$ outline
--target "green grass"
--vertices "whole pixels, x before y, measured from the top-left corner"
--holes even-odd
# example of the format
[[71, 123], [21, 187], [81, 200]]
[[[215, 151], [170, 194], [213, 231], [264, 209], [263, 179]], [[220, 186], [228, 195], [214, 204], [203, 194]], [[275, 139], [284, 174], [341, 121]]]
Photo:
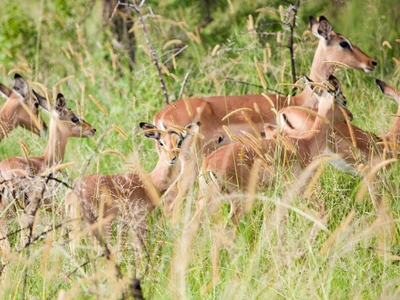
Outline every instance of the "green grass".
[[[52, 213], [44, 212], [37, 228], [38, 233], [49, 228], [55, 228], [22, 252], [14, 251], [5, 273], [1, 277], [0, 299], [118, 299], [131, 277], [141, 278], [145, 299], [358, 299], [399, 298], [399, 256], [399, 166], [396, 162], [391, 170], [381, 170], [382, 185], [381, 192], [393, 217], [393, 229], [376, 216], [368, 194], [361, 201], [355, 200], [362, 180], [326, 167], [312, 196], [295, 198], [288, 209], [287, 219], [279, 222], [275, 218], [277, 201], [284, 185], [258, 191], [254, 209], [241, 222], [234, 240], [230, 238], [228, 213], [230, 208], [225, 204], [220, 214], [203, 222], [183, 256], [178, 252], [185, 226], [194, 211], [197, 192], [197, 186], [183, 204], [182, 217], [175, 225], [157, 207], [151, 215], [145, 244], [146, 252], [141, 259], [134, 256], [132, 235], [128, 237], [126, 248], [115, 255], [125, 277], [117, 282], [112, 265], [103, 257], [98, 257], [98, 250], [89, 237], [85, 238], [74, 257], [69, 251], [66, 227], [56, 228], [64, 219], [62, 207], [67, 189], [63, 187], [54, 194], [54, 200], [61, 208]], [[126, 66], [123, 52], [113, 47], [112, 33], [101, 23], [101, 1], [95, 1], [93, 7], [83, 0], [61, 1], [2, 1], [0, 8], [0, 81], [11, 87], [13, 74], [18, 72], [31, 82], [39, 82], [45, 85], [52, 96], [55, 83], [68, 76], [74, 76], [56, 87], [56, 92], [62, 92], [73, 109], [84, 99], [84, 118], [98, 129], [94, 139], [70, 139], [65, 161], [77, 161], [77, 166], [66, 170], [71, 180], [86, 173], [125, 173], [124, 164], [138, 160], [146, 171], [151, 171], [158, 159], [153, 142], [138, 134], [140, 121], [151, 122], [154, 114], [165, 106], [158, 76], [151, 59], [142, 48], [137, 47], [135, 67], [132, 71]], [[142, 10], [143, 16], [149, 12], [163, 16], [168, 22], [148, 18], [146, 22], [153, 45], [162, 62], [171, 57], [173, 46], [163, 48], [168, 40], [178, 39], [188, 48], [176, 57], [176, 69], [170, 60], [165, 67], [179, 79], [164, 75], [170, 100], [177, 99], [185, 73], [190, 73], [183, 95], [190, 97], [201, 95], [235, 95], [264, 92], [261, 88], [224, 80], [229, 77], [255, 85], [261, 85], [254, 63], [255, 58], [263, 65], [267, 42], [272, 50], [263, 74], [268, 87], [289, 94], [289, 89], [279, 84], [291, 82], [289, 52], [287, 48], [287, 30], [280, 24], [279, 5], [287, 10], [287, 3], [279, 1], [249, 1], [231, 0], [235, 14], [230, 13], [229, 1], [211, 1], [213, 21], [200, 32], [200, 43], [189, 38], [204, 21], [204, 7], [195, 1], [148, 1]], [[400, 59], [399, 4], [395, 1], [303, 1], [300, 7], [295, 39], [297, 75], [308, 74], [315, 48], [315, 38], [302, 34], [308, 29], [308, 16], [326, 16], [336, 31], [342, 33], [378, 62], [378, 68], [372, 73], [340, 70], [335, 73], [340, 80], [356, 125], [378, 134], [388, 131], [392, 118], [387, 116], [396, 112], [396, 104], [382, 94], [373, 81], [376, 77], [400, 89], [400, 67], [392, 58]], [[0, 144], [0, 159], [21, 154], [19, 139], [27, 144], [31, 155], [42, 155], [46, 142], [19, 128]], [[314, 224], [308, 216], [318, 219], [323, 214], [326, 228], [318, 231], [313, 239], [309, 238]], [[251, 13], [258, 33], [266, 32], [255, 38], [248, 33], [247, 24]], [[141, 26], [137, 25], [135, 32], [137, 45], [147, 46]], [[127, 162], [115, 155], [102, 153], [111, 148], [129, 157]], [[114, 224], [113, 245], [120, 243], [119, 224]], [[105, 116], [88, 96], [93, 95], [109, 113]], [[114, 124], [118, 126], [128, 135], [127, 141], [116, 130], [110, 130]], [[339, 229], [338, 234], [326, 253], [321, 251]], [[263, 7], [269, 8], [272, 14], [255, 11]], [[11, 240], [15, 250], [19, 236], [13, 236]], [[9, 230], [18, 230], [18, 225], [15, 220]], [[215, 45], [219, 45], [219, 52], [212, 56]], [[344, 227], [344, 221], [350, 214], [352, 219]], [[178, 266], [187, 260], [182, 271]], [[281, 42], [275, 36], [282, 33]], [[382, 44], [386, 40], [392, 48]]]

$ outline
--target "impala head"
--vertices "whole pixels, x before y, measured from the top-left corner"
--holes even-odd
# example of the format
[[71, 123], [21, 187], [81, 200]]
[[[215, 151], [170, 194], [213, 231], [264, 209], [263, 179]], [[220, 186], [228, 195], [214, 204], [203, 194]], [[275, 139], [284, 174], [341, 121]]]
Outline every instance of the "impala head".
[[[303, 76], [307, 84], [307, 86], [313, 90], [320, 102], [322, 102], [321, 101], [323, 97], [326, 97], [331, 100], [329, 101], [333, 104], [334, 103], [342, 107], [344, 109], [347, 103], [347, 99], [342, 92], [340, 83], [336, 77], [330, 74], [327, 84], [325, 84], [326, 89], [322, 88], [318, 88], [318, 86], [314, 85], [313, 81], [309, 78], [307, 76]], [[351, 112], [349, 112], [349, 113], [351, 117]]]
[[[309, 109], [292, 107], [287, 107], [278, 112], [278, 123], [281, 128], [284, 128], [285, 133], [290, 136], [299, 136], [303, 131], [307, 131], [311, 129], [316, 119], [309, 117]], [[322, 88], [318, 85], [314, 85], [314, 82], [306, 76], [303, 76], [308, 86], [316, 95], [320, 105], [325, 104], [325, 107], [333, 107], [334, 103], [342, 108], [347, 115], [350, 121], [353, 119], [352, 113], [345, 107], [347, 101], [342, 92], [340, 83], [335, 76], [331, 75], [326, 85], [325, 83], [326, 88]], [[345, 121], [342, 110], [338, 109], [334, 109], [332, 118], [336, 121], [343, 122]], [[323, 116], [327, 118], [331, 116]]]
[[66, 101], [64, 97], [61, 93], [58, 94], [54, 108], [50, 109], [46, 99], [42, 96], [41, 96], [34, 91], [33, 92], [38, 101], [46, 103], [43, 107], [46, 111], [50, 112], [52, 120], [52, 125], [56, 126], [65, 136], [70, 137], [83, 137], [90, 138], [94, 136], [96, 129], [91, 125], [79, 117], [75, 112], [70, 109], [66, 107]]
[[19, 74], [15, 74], [13, 89], [10, 89], [2, 84], [0, 84], [0, 92], [7, 100], [2, 109], [1, 110], [1, 118], [4, 125], [8, 127], [9, 130], [19, 126], [29, 130], [38, 135], [45, 135], [48, 127], [39, 114], [39, 106], [42, 106], [42, 102], [38, 100], [29, 93], [29, 87], [27, 83]]
[[343, 63], [354, 69], [361, 70], [365, 72], [371, 72], [376, 68], [377, 62], [364, 53], [361, 49], [351, 43], [347, 38], [340, 34], [332, 31], [332, 27], [326, 18], [322, 15], [318, 22], [314, 17], [310, 16], [310, 28], [312, 33], [320, 39], [320, 44], [322, 53], [317, 53], [323, 57], [321, 57], [322, 61], [334, 61]]
[[393, 87], [382, 81], [378, 79], [375, 79], [376, 83], [377, 83], [381, 90], [385, 95], [394, 99], [400, 106], [400, 92]]
[[171, 166], [175, 165], [177, 163], [181, 150], [185, 143], [184, 142], [186, 137], [191, 136], [199, 131], [200, 123], [191, 123], [187, 124], [184, 128], [180, 128], [177, 126], [163, 126], [163, 129], [158, 129], [155, 125], [147, 123], [141, 122], [139, 125], [144, 132], [144, 135], [148, 138], [154, 139], [156, 143], [156, 147], [160, 150], [160, 160], [165, 160], [168, 165]]

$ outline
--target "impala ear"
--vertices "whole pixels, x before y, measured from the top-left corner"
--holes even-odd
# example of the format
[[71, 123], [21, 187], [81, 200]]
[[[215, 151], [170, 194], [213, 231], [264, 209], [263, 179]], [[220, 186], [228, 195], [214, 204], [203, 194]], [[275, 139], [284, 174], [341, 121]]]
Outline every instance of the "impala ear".
[[160, 132], [158, 131], [156, 126], [152, 124], [143, 122], [140, 122], [139, 125], [142, 130], [145, 131], [144, 134], [147, 138], [158, 140], [160, 139]]
[[64, 94], [59, 93], [56, 100], [55, 109], [60, 116], [63, 116], [64, 112], [64, 111], [66, 108], [66, 101], [63, 95]]
[[321, 96], [323, 92], [323, 89], [322, 89], [316, 85], [312, 84], [314, 83], [310, 78], [305, 75], [303, 77], [306, 83], [307, 87], [311, 89], [317, 96]]
[[29, 92], [29, 88], [27, 83], [19, 74], [15, 74], [14, 79], [14, 84], [13, 89], [23, 97], [25, 98], [27, 97]]
[[189, 134], [193, 135], [194, 134], [198, 133], [200, 129], [201, 123], [202, 122], [190, 122], [192, 123], [188, 123], [185, 127], [186, 131], [185, 129], [182, 133], [182, 137], [184, 138]]
[[310, 29], [312, 33], [316, 36], [321, 39], [322, 38], [326, 40], [330, 40], [332, 32], [332, 26], [324, 16], [319, 17], [319, 22], [314, 18], [310, 15]]
[[47, 99], [34, 91], [33, 89], [32, 91], [33, 93], [39, 103], [40, 106], [45, 110], [49, 112], [50, 111]]
[[331, 75], [330, 75], [328, 80], [329, 84], [330, 84], [334, 87], [336, 94], [340, 93], [341, 91], [341, 85], [337, 78], [335, 76]]
[[2, 84], [0, 84], [0, 94], [4, 96], [4, 97], [8, 99], [11, 96], [12, 90]]
[[385, 95], [394, 99], [398, 102], [400, 102], [400, 93], [393, 87], [382, 81], [378, 79], [375, 79], [376, 84], [377, 83], [381, 90]]

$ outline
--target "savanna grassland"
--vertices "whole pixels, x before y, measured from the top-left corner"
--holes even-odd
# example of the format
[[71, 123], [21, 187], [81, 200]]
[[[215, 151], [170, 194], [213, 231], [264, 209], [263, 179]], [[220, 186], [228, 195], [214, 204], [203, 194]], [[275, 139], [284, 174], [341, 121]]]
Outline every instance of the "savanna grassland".
[[[159, 207], [151, 213], [142, 256], [134, 255], [134, 232], [128, 231], [126, 244], [122, 246], [122, 224], [114, 221], [112, 239], [114, 258], [122, 273], [122, 278], [117, 278], [113, 262], [107, 261], [98, 245], [86, 233], [74, 256], [69, 249], [68, 221], [63, 208], [68, 187], [61, 185], [52, 192], [53, 212], [42, 212], [35, 225], [34, 240], [24, 249], [18, 249], [19, 234], [9, 234], [13, 250], [0, 271], [0, 299], [121, 299], [134, 278], [140, 279], [145, 299], [400, 299], [400, 293], [400, 165], [395, 161], [390, 168], [379, 168], [377, 175], [381, 184], [378, 191], [388, 209], [385, 217], [376, 214], [363, 178], [342, 173], [327, 164], [320, 164], [311, 184], [303, 188], [308, 192], [300, 194], [299, 181], [282, 178], [273, 187], [260, 189], [251, 197], [255, 205], [241, 222], [233, 240], [227, 203], [214, 217], [205, 220], [191, 236], [184, 230], [194, 213], [198, 190], [197, 183], [185, 196], [179, 218], [170, 220]], [[14, 74], [19, 72], [38, 91], [54, 100], [58, 92], [63, 93], [69, 105], [98, 130], [92, 139], [70, 139], [64, 161], [77, 163], [66, 168], [60, 179], [69, 185], [76, 177], [96, 173], [150, 172], [158, 160], [154, 143], [140, 134], [139, 122], [152, 122], [152, 116], [166, 105], [158, 71], [154, 64], [147, 38], [149, 38], [160, 63], [162, 75], [170, 102], [180, 98], [213, 95], [237, 95], [266, 92], [270, 89], [291, 94], [292, 70], [289, 47], [290, 21], [293, 15], [291, 1], [258, 0], [198, 1], [181, 0], [146, 1], [140, 10], [146, 25], [146, 35], [135, 11], [127, 12], [129, 27], [135, 42], [134, 55], [129, 56], [126, 46], [115, 39], [110, 27], [102, 21], [102, 1], [88, 0], [39, 0], [35, 1], [3, 0], [0, 5], [0, 82], [11, 87]], [[336, 31], [344, 35], [379, 63], [376, 70], [368, 73], [340, 68], [334, 74], [340, 81], [356, 126], [380, 135], [388, 131], [397, 107], [395, 101], [384, 96], [373, 80], [377, 77], [400, 90], [400, 4], [397, 0], [307, 1], [300, 2], [293, 36], [296, 77], [309, 73], [317, 39], [309, 31], [309, 16], [325, 16]], [[43, 155], [47, 139], [18, 128], [0, 143], [0, 159], [23, 155], [20, 140], [26, 144], [30, 155]], [[281, 194], [288, 190], [292, 201], [285, 206], [287, 217], [279, 220]], [[15, 217], [8, 232], [18, 231], [19, 225]], [[43, 119], [49, 122], [49, 116], [42, 112]], [[135, 171], [125, 165], [136, 165]]]

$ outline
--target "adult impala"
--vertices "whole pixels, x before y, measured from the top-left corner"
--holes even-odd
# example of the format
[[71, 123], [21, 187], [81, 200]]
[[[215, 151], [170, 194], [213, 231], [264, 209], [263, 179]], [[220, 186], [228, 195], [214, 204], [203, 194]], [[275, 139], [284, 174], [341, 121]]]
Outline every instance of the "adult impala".
[[[43, 188], [45, 182], [39, 175], [46, 170], [59, 164], [63, 163], [67, 142], [70, 137], [85, 137], [89, 138], [94, 136], [96, 129], [88, 123], [83, 120], [74, 112], [70, 109], [66, 107], [66, 100], [62, 94], [58, 94], [54, 108], [50, 110], [45, 98], [39, 95], [34, 92], [37, 99], [41, 104], [45, 110], [49, 111], [51, 116], [49, 138], [47, 146], [44, 155], [37, 157], [11, 157], [0, 162], [0, 175], [4, 183], [1, 195], [0, 210], [0, 238], [1, 245], [4, 251], [9, 251], [9, 244], [6, 239], [1, 240], [6, 237], [7, 229], [7, 224], [6, 220], [7, 213], [5, 210], [13, 199], [18, 198], [22, 198], [24, 214], [21, 223], [22, 228], [29, 228], [33, 223], [34, 219], [34, 215], [39, 205], [38, 201], [42, 201], [40, 192]], [[27, 242], [26, 237], [21, 239], [23, 245]], [[22, 195], [17, 196], [20, 192]]]
[[[154, 116], [153, 123], [158, 129], [162, 130], [171, 124], [182, 126], [187, 123], [201, 121], [202, 125], [201, 133], [204, 137], [202, 148], [204, 154], [208, 154], [217, 148], [231, 142], [223, 126], [227, 126], [231, 133], [243, 138], [243, 131], [253, 133], [253, 128], [261, 132], [265, 123], [275, 124], [276, 118], [271, 109], [273, 104], [276, 110], [291, 105], [314, 107], [316, 103], [309, 90], [305, 88], [302, 93], [292, 98], [289, 104], [287, 97], [273, 94], [266, 95], [269, 100], [260, 94], [237, 96], [217, 96], [179, 100], [167, 106]], [[373, 71], [377, 65], [377, 63], [342, 35], [334, 32], [326, 17], [321, 16], [318, 22], [315, 18], [310, 17], [310, 24], [311, 32], [320, 40], [312, 64], [310, 78], [316, 82], [326, 81], [335, 70], [335, 65], [323, 63], [331, 61], [343, 63], [351, 68], [368, 72]], [[154, 170], [161, 170], [166, 167], [160, 159]], [[157, 152], [161, 155], [164, 146], [156, 143]], [[230, 113], [240, 108], [244, 108], [246, 117], [241, 113]], [[249, 125], [248, 118], [255, 126]]]
[[39, 114], [39, 106], [46, 105], [41, 103], [41, 101], [46, 101], [46, 99], [40, 101], [29, 93], [29, 87], [27, 83], [19, 74], [15, 74], [13, 88], [11, 89], [0, 83], [0, 92], [7, 100], [0, 111], [0, 140], [7, 137], [8, 133], [17, 127], [20, 126], [31, 131], [40, 136], [46, 134], [47, 126], [45, 122], [41, 118]]
[[[74, 218], [80, 217], [77, 214], [77, 205], [80, 206], [81, 215], [84, 221], [90, 225], [92, 225], [99, 221], [103, 223], [93, 229], [93, 233], [100, 243], [105, 246], [107, 254], [110, 255], [109, 244], [109, 239], [111, 222], [117, 215], [126, 224], [133, 229], [139, 238], [139, 245], [143, 239], [148, 215], [158, 203], [159, 195], [165, 188], [165, 186], [171, 186], [178, 175], [168, 174], [161, 179], [160, 175], [153, 172], [149, 174], [150, 182], [146, 182], [137, 174], [114, 174], [108, 175], [98, 174], [94, 174], [78, 179], [74, 182], [74, 190], [68, 193], [66, 203], [66, 208], [67, 214]], [[151, 124], [141, 123], [141, 127], [145, 132], [145, 136], [156, 140], [160, 142], [164, 134], [176, 136], [177, 140], [176, 148], [170, 158], [175, 164], [179, 159], [182, 167], [185, 165], [185, 160], [188, 159], [186, 152], [190, 150], [193, 139], [199, 130], [199, 124], [191, 123], [180, 129], [176, 127], [173, 130], [171, 127], [168, 133], [156, 131]], [[74, 253], [74, 237], [71, 238], [71, 249]], [[73, 230], [70, 234], [73, 236]]]
[[[318, 114], [308, 131], [304, 133], [301, 125], [296, 128], [293, 124], [297, 125], [298, 120], [302, 120], [308, 116], [307, 112], [292, 107], [284, 108], [278, 112], [277, 116], [279, 127], [296, 137], [286, 136], [278, 140], [274, 138], [264, 139], [260, 141], [248, 140], [249, 144], [243, 144], [238, 142], [220, 147], [205, 158], [203, 163], [204, 169], [202, 177], [206, 179], [210, 177], [209, 181], [220, 191], [224, 190], [233, 195], [240, 193], [238, 198], [242, 198], [248, 187], [249, 180], [254, 176], [264, 186], [271, 185], [276, 176], [272, 175], [277, 171], [286, 172], [290, 177], [293, 173], [298, 175], [301, 170], [311, 162], [314, 157], [323, 153], [325, 149], [329, 149], [333, 146], [332, 127], [330, 120], [334, 120], [339, 108], [333, 109], [333, 103], [342, 105], [346, 100], [341, 92], [340, 84], [332, 74], [329, 79], [329, 84], [335, 88], [317, 92], [317, 98], [319, 99]], [[242, 214], [241, 204], [235, 197], [232, 202], [233, 222], [237, 223], [240, 219]], [[210, 211], [215, 210], [216, 204], [215, 199], [209, 199]], [[258, 173], [253, 173], [253, 168], [258, 160], [261, 166]]]

